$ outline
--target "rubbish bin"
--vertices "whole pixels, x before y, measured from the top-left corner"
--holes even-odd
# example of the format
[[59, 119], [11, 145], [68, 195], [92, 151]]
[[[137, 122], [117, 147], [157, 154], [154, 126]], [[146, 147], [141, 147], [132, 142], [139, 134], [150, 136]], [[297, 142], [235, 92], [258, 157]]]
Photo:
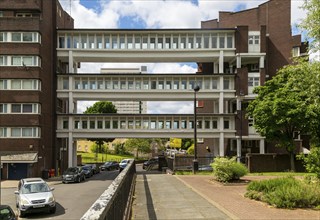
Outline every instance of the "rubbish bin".
[[42, 179], [48, 179], [49, 177], [49, 170], [43, 170], [42, 173]]

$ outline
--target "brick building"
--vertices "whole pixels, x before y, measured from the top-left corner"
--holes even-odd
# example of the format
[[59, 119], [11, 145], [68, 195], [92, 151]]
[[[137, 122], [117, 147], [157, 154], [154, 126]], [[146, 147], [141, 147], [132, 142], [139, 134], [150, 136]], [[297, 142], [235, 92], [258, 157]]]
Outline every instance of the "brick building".
[[0, 152], [3, 166], [2, 175], [2, 179], [17, 179], [28, 176], [40, 176], [43, 169], [55, 168], [56, 159], [57, 159], [55, 131], [56, 125], [56, 28], [73, 28], [73, 19], [63, 10], [58, 1], [54, 0], [0, 0], [0, 46]]

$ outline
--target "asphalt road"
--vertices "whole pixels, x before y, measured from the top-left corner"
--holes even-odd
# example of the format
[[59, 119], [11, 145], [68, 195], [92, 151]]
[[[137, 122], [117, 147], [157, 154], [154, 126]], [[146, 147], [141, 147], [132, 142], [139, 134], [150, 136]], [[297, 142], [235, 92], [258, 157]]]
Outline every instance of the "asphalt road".
[[[99, 174], [97, 174], [91, 178], [87, 178], [85, 182], [77, 183], [73, 183], [63, 184], [60, 182], [50, 186], [55, 188], [53, 192], [57, 203], [57, 209], [55, 214], [40, 213], [30, 214], [23, 218], [18, 219], [59, 219], [63, 220], [74, 219], [80, 219], [83, 215], [91, 206], [96, 200], [108, 187], [117, 176], [119, 173], [119, 171], [104, 171]], [[11, 207], [15, 209], [15, 196], [14, 194], [15, 188], [9, 188], [7, 189], [2, 189], [2, 203], [10, 205]]]

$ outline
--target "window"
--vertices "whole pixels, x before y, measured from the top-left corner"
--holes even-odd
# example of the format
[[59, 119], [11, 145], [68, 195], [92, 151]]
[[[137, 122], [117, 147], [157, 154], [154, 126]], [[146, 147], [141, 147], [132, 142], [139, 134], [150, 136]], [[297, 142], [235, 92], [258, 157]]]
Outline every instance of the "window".
[[217, 34], [212, 34], [211, 39], [211, 47], [213, 48], [217, 48], [217, 41], [218, 37], [217, 39]]
[[258, 77], [248, 77], [248, 86], [251, 87], [249, 86], [255, 87], [260, 85], [260, 78]]
[[19, 127], [5, 128], [1, 127], [3, 128], [0, 128], [0, 138], [39, 138], [40, 136], [40, 128], [36, 127], [22, 127], [24, 128]]
[[8, 110], [7, 105], [8, 104], [0, 104], [0, 113], [6, 113], [8, 112], [7, 108]]
[[219, 36], [219, 48], [225, 48], [225, 37], [223, 36]]
[[292, 51], [292, 55], [293, 57], [297, 57], [300, 56], [300, 47], [293, 47]]
[[40, 88], [40, 81], [38, 80], [31, 80], [23, 79], [25, 80], [17, 79], [9, 79], [7, 80], [0, 80], [0, 90], [39, 90]]
[[224, 120], [224, 129], [229, 129], [229, 120]]
[[224, 79], [223, 82], [223, 89], [225, 90], [229, 90], [230, 88], [230, 80], [228, 79]]
[[233, 48], [233, 35], [232, 34], [228, 34], [227, 37], [227, 48]]

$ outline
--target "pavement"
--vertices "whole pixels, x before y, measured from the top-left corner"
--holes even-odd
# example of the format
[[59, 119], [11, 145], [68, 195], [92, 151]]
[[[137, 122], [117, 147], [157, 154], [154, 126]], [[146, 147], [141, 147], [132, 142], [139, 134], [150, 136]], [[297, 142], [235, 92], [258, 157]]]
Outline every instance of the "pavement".
[[[157, 172], [139, 171], [137, 174], [134, 198], [132, 209], [132, 220], [165, 220], [169, 219], [182, 220], [190, 219], [194, 220], [199, 219], [204, 219], [208, 220], [219, 219], [267, 220], [271, 219], [282, 220], [320, 220], [320, 211], [308, 209], [297, 209], [291, 210], [274, 208], [269, 206], [264, 203], [248, 199], [244, 197], [247, 183], [228, 184], [226, 185], [214, 181], [212, 176], [208, 175], [174, 175]], [[272, 178], [271, 176], [246, 176], [240, 179], [248, 181]]]

